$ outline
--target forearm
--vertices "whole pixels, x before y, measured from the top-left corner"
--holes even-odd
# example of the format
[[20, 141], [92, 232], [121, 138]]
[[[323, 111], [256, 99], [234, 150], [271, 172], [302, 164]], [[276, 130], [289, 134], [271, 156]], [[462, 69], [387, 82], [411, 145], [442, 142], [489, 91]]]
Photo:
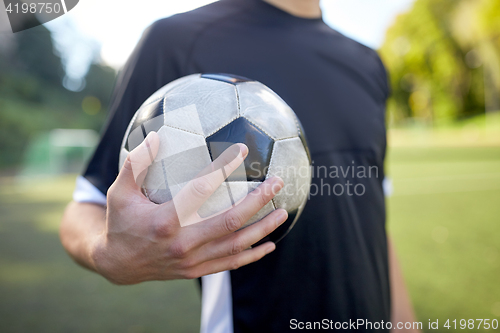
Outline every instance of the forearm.
[[63, 246], [71, 257], [78, 263], [84, 267], [94, 271], [96, 271], [92, 256], [92, 251], [95, 243], [99, 236], [103, 234], [105, 227], [105, 216], [106, 208], [100, 205], [89, 203], [85, 203], [71, 202], [65, 210], [60, 228], [60, 238]]
[[390, 239], [388, 241], [389, 263], [391, 287], [391, 301], [392, 305], [391, 316], [391, 321], [393, 325], [392, 332], [398, 332], [402, 331], [407, 332], [421, 332], [416, 329], [399, 329], [395, 327], [398, 322], [405, 323], [409, 322], [412, 323], [416, 321], [410, 298], [405, 285], [404, 280], [394, 247]]

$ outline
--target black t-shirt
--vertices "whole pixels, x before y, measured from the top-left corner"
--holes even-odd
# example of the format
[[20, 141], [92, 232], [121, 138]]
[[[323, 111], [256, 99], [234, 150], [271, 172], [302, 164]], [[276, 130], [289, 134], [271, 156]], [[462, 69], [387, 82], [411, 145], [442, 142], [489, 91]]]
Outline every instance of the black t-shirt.
[[126, 128], [136, 110], [155, 91], [172, 80], [193, 73], [229, 73], [244, 76], [264, 83], [280, 95], [292, 108], [301, 120], [307, 136], [313, 162], [312, 195], [299, 221], [274, 252], [257, 262], [230, 272], [233, 310], [234, 332], [282, 332], [290, 329], [290, 320], [309, 322], [328, 320], [346, 322], [362, 319], [373, 322], [390, 321], [390, 298], [385, 220], [385, 208], [382, 184], [384, 176], [383, 166], [386, 146], [385, 119], [385, 103], [388, 93], [386, 72], [376, 52], [346, 37], [327, 26], [321, 19], [306, 19], [293, 16], [260, 0], [222, 0], [204, 7], [157, 21], [149, 27], [119, 76], [112, 100], [109, 119], [97, 149], [83, 176], [105, 194], [117, 176], [120, 145]]

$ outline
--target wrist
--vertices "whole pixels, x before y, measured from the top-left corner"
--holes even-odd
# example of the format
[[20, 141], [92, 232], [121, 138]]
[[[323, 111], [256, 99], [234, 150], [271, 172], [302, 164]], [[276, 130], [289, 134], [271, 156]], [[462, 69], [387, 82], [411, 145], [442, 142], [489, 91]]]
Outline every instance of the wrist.
[[123, 256], [125, 252], [118, 249], [114, 246], [112, 246], [106, 233], [105, 232], [95, 237], [90, 248], [90, 258], [89, 263], [91, 264], [94, 271], [105, 278], [110, 282], [117, 285], [130, 285], [143, 282], [136, 277], [135, 270], [127, 266], [128, 260]]
[[105, 258], [107, 243], [105, 232], [95, 236], [92, 240], [89, 245], [88, 255], [90, 268], [97, 273], [105, 277], [104, 273], [106, 270], [104, 269], [106, 260]]

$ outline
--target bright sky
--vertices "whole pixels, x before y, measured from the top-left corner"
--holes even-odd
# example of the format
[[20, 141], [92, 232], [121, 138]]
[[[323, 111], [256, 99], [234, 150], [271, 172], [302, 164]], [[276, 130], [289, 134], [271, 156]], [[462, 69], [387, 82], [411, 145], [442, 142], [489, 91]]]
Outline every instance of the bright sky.
[[[142, 0], [138, 2], [128, 3], [121, 0], [81, 0], [76, 7], [64, 16], [46, 24], [54, 33], [57, 46], [63, 53], [63, 57], [67, 62], [66, 66], [69, 75], [77, 77], [85, 74], [86, 64], [96, 53], [100, 54], [102, 61], [116, 68], [121, 67], [133, 49], [145, 28], [157, 19], [193, 9], [212, 2], [216, 0]], [[350, 37], [373, 48], [378, 48], [384, 40], [385, 32], [398, 14], [409, 9], [414, 0], [322, 0], [321, 5], [325, 22]]]

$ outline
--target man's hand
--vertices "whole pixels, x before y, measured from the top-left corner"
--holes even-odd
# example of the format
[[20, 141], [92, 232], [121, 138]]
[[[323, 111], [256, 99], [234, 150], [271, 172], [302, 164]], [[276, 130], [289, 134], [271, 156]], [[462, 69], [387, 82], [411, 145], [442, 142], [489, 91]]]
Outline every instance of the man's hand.
[[[196, 178], [189, 182], [172, 201], [159, 205], [148, 200], [141, 191], [141, 185], [146, 175], [147, 169], [158, 151], [159, 139], [156, 133], [151, 132], [141, 145], [129, 154], [116, 180], [108, 191], [106, 218], [103, 230], [89, 241], [89, 255], [85, 258], [74, 258], [79, 262], [96, 271], [112, 282], [118, 284], [133, 284], [150, 280], [190, 279], [226, 270], [235, 269], [258, 260], [275, 249], [275, 245], [272, 241], [250, 249], [251, 246], [273, 231], [287, 219], [286, 210], [280, 209], [275, 211], [262, 220], [244, 229], [237, 231], [273, 197], [283, 186], [282, 180], [278, 178], [268, 179], [256, 190], [247, 195], [241, 202], [232, 208], [216, 216], [203, 220], [196, 212], [225, 179], [221, 174], [229, 175], [241, 164], [248, 153], [247, 146], [240, 144], [232, 146]], [[192, 221], [183, 228], [179, 219]], [[64, 245], [64, 232], [62, 227], [61, 236]], [[71, 246], [64, 246], [72, 254]], [[217, 172], [220, 168], [224, 168], [225, 173]], [[66, 227], [70, 222], [62, 220]]]

